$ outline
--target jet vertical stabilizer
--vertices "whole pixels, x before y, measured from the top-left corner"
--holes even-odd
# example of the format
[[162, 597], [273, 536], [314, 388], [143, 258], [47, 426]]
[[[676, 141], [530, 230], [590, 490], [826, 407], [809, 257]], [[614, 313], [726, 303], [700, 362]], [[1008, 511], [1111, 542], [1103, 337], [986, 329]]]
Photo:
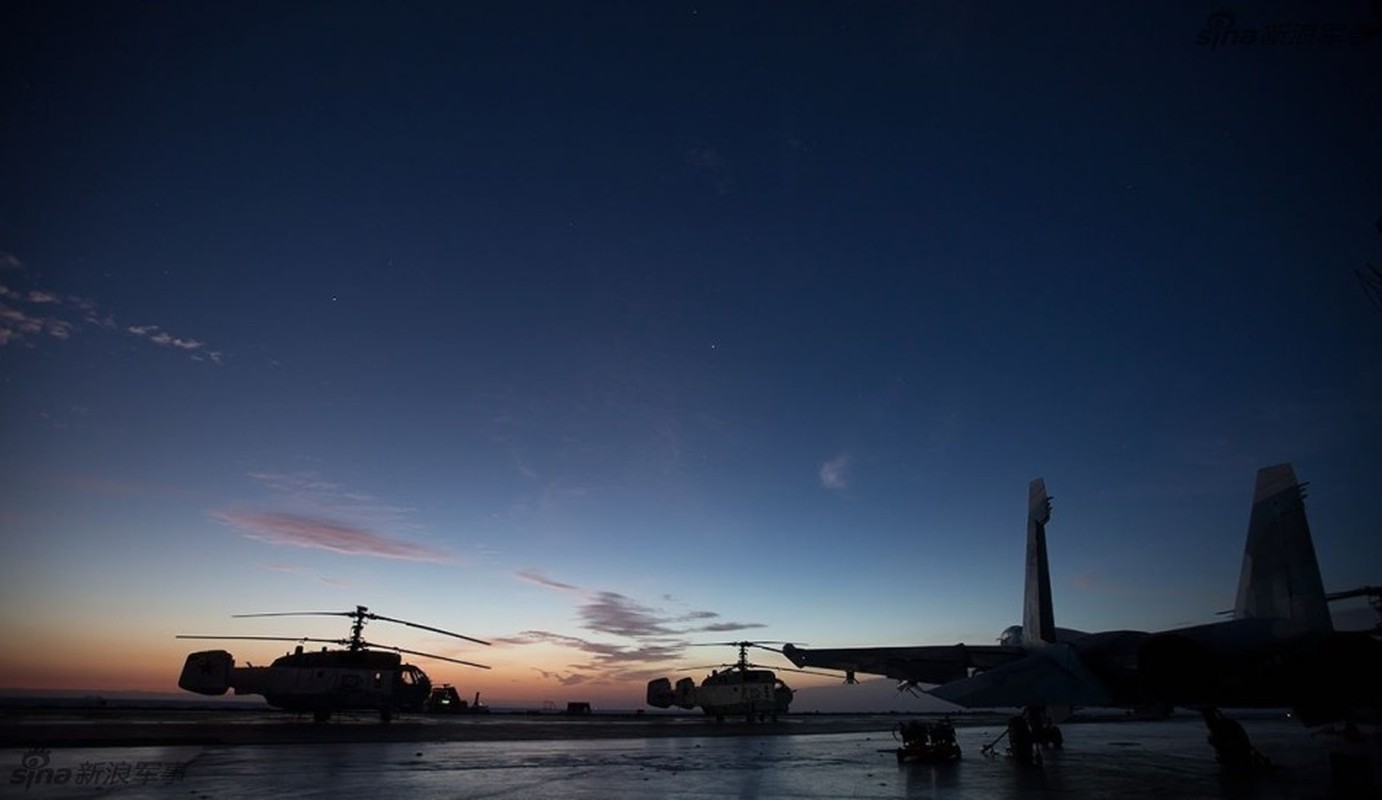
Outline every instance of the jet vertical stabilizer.
[[1051, 587], [1044, 526], [1050, 520], [1051, 504], [1043, 479], [1038, 478], [1029, 483], [1029, 517], [1027, 527], [1026, 573], [1024, 591], [1023, 632], [1023, 644], [1028, 647], [1050, 644], [1056, 641], [1052, 604]]
[[1330, 632], [1333, 628], [1316, 555], [1304, 509], [1305, 485], [1298, 482], [1290, 463], [1261, 468], [1257, 474], [1254, 498], [1234, 613], [1236, 619], [1257, 618], [1289, 620], [1299, 632]]

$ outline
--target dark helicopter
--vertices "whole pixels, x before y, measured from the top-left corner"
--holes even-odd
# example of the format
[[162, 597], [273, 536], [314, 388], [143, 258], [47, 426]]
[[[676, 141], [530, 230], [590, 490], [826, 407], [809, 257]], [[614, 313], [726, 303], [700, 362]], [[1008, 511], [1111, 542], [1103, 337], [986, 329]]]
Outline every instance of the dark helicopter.
[[[748, 662], [747, 649], [752, 647], [780, 653], [778, 649], [766, 645], [782, 643], [741, 641], [705, 644], [695, 646], [729, 646], [738, 648], [738, 659], [735, 663], [692, 668], [713, 670], [699, 686], [689, 677], [678, 680], [674, 687], [667, 677], [648, 682], [646, 704], [659, 708], [668, 708], [675, 705], [688, 710], [699, 705], [705, 714], [721, 722], [726, 717], [742, 717], [748, 722], [772, 720], [787, 712], [795, 692], [770, 669]], [[779, 667], [784, 671], [833, 676], [794, 668]]]
[[[388, 723], [395, 712], [423, 711], [432, 689], [431, 681], [420, 668], [402, 662], [402, 653], [485, 669], [489, 666], [448, 657], [368, 642], [361, 637], [366, 620], [391, 622], [485, 645], [485, 641], [429, 626], [370, 613], [364, 605], [352, 611], [284, 612], [233, 615], [239, 617], [323, 615], [352, 617], [353, 623], [349, 639], [326, 639], [307, 637], [178, 635], [179, 639], [221, 639], [300, 642], [294, 652], [276, 658], [269, 667], [237, 666], [231, 654], [224, 650], [201, 651], [188, 655], [177, 685], [184, 690], [207, 695], [220, 695], [232, 688], [235, 694], [261, 694], [272, 707], [300, 713], [312, 713], [315, 721], [324, 723], [336, 711], [365, 710], [378, 712], [382, 721]], [[342, 645], [347, 649], [304, 651], [303, 641]]]

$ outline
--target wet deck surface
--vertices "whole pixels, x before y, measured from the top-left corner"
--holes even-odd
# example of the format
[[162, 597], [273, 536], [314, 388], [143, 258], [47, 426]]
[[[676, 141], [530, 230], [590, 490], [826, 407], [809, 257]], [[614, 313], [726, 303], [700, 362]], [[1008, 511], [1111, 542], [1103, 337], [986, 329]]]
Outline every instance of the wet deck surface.
[[[0, 763], [8, 777], [39, 763], [24, 735], [63, 730], [75, 740], [81, 728], [93, 728], [90, 738], [106, 738], [103, 747], [78, 747], [52, 740], [43, 754], [45, 769], [70, 771], [66, 783], [41, 782], [38, 770], [23, 773], [29, 785], [0, 783], [0, 797], [72, 797], [110, 794], [124, 798], [377, 797], [498, 798], [727, 798], [971, 798], [1060, 796], [1082, 798], [1254, 798], [1335, 797], [1325, 739], [1286, 720], [1249, 720], [1244, 723], [1255, 743], [1276, 765], [1271, 771], [1249, 776], [1226, 775], [1215, 761], [1201, 725], [1193, 719], [1152, 722], [1100, 722], [1065, 725], [1066, 747], [1046, 754], [1042, 767], [1023, 767], [1004, 757], [984, 758], [979, 751], [1003, 730], [997, 724], [963, 725], [956, 732], [965, 758], [952, 766], [897, 765], [891, 731], [898, 717], [802, 717], [767, 726], [719, 725], [697, 718], [562, 719], [495, 716], [421, 721], [386, 727], [363, 720], [329, 727], [262, 719], [30, 720], [5, 724]], [[149, 734], [149, 728], [162, 728], [160, 745], [121, 744]], [[188, 730], [225, 739], [219, 742], [175, 740]]]
[[751, 735], [797, 735], [890, 731], [901, 718], [884, 715], [800, 715], [773, 722], [748, 724], [741, 722], [716, 723], [700, 715], [596, 715], [585, 717], [512, 714], [435, 716], [413, 715], [385, 725], [369, 714], [346, 714], [323, 725], [280, 712], [233, 712], [183, 711], [139, 712], [89, 710], [80, 712], [26, 711], [0, 715], [0, 748], [137, 746], [371, 743], [440, 741], [444, 742], [740, 736]]

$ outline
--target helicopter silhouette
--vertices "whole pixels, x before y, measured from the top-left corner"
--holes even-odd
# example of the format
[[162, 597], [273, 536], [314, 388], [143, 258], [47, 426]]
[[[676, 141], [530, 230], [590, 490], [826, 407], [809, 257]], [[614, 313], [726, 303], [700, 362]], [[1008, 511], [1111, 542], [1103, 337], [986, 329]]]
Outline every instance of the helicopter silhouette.
[[[747, 651], [750, 647], [781, 653], [779, 649], [767, 645], [785, 643], [774, 641], [739, 641], [697, 644], [691, 646], [725, 646], [738, 648], [738, 659], [735, 663], [692, 667], [687, 669], [712, 669], [711, 673], [697, 686], [692, 678], [686, 677], [677, 681], [675, 687], [666, 677], [648, 681], [646, 701], [648, 705], [659, 708], [668, 708], [675, 705], [688, 710], [699, 706], [707, 716], [713, 716], [718, 723], [728, 717], [742, 717], [748, 722], [774, 720], [788, 711], [795, 692], [770, 669], [748, 661]], [[829, 674], [778, 666], [778, 670], [833, 677]]]
[[[353, 619], [350, 636], [343, 639], [245, 635], [218, 636], [198, 635], [177, 635], [179, 639], [290, 641], [299, 643], [294, 652], [278, 657], [268, 667], [237, 666], [231, 654], [224, 650], [195, 651], [187, 657], [178, 684], [183, 690], [206, 695], [223, 695], [228, 689], [237, 694], [261, 694], [271, 707], [301, 713], [311, 713], [316, 722], [326, 722], [334, 712], [356, 710], [376, 711], [386, 724], [396, 712], [423, 711], [432, 689], [430, 678], [419, 667], [402, 662], [403, 653], [489, 670], [486, 665], [419, 651], [372, 643], [362, 637], [365, 621], [383, 621], [416, 628], [484, 645], [489, 642], [430, 626], [371, 613], [364, 605], [352, 611], [276, 612], [232, 615], [237, 618], [291, 616], [344, 616]], [[345, 649], [304, 650], [303, 642], [343, 645]]]

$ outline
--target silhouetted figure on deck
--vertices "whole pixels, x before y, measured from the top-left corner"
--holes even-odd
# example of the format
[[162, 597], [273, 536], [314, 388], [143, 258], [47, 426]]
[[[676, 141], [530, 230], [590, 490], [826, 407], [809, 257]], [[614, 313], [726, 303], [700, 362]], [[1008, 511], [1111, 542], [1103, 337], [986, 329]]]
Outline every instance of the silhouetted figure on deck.
[[927, 723], [919, 721], [902, 722], [901, 733], [904, 747], [910, 747], [925, 746], [930, 744], [930, 729]]
[[961, 750], [955, 739], [953, 726], [948, 719], [942, 722], [932, 724], [921, 721], [902, 722], [898, 727], [903, 747], [896, 749], [898, 763], [911, 762], [939, 764], [953, 763], [961, 759]]
[[1044, 706], [1029, 706], [1023, 711], [1035, 745], [1059, 748], [1063, 745], [1063, 736], [1059, 728], [1051, 722]]
[[1017, 715], [1010, 718], [1008, 725], [1009, 749], [1011, 756], [1021, 764], [1026, 765], [1038, 764], [1040, 756], [1036, 749], [1031, 729], [1025, 715]]
[[933, 741], [937, 746], [955, 744], [955, 732], [953, 724], [948, 716], [932, 726], [931, 735]]
[[1211, 708], [1201, 712], [1210, 733], [1208, 740], [1215, 750], [1218, 761], [1227, 769], [1238, 771], [1247, 771], [1259, 767], [1271, 766], [1269, 760], [1253, 747], [1244, 729], [1238, 722], [1223, 715], [1219, 710]]

